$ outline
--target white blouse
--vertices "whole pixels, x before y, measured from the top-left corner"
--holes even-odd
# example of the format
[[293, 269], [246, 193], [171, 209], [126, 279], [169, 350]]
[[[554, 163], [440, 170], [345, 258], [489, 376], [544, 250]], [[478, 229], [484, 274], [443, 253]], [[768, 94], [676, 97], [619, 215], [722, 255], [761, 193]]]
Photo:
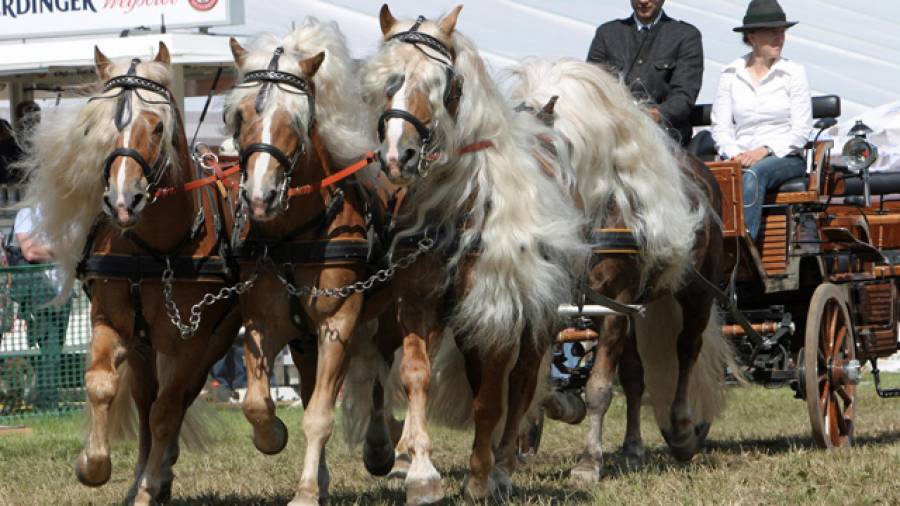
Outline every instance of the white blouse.
[[806, 72], [802, 65], [783, 58], [776, 61], [765, 76], [758, 83], [751, 77], [746, 67], [750, 53], [730, 63], [722, 72], [716, 97], [711, 111], [712, 133], [718, 152], [726, 158], [763, 146], [769, 146], [779, 158], [803, 149], [810, 133], [812, 122], [811, 99]]

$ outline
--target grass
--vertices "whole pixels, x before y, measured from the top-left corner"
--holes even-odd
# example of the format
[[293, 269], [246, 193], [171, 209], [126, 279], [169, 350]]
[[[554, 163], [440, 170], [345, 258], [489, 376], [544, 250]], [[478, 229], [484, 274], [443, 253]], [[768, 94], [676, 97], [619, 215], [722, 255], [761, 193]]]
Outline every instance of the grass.
[[[602, 481], [593, 487], [571, 487], [566, 474], [581, 449], [585, 427], [548, 423], [539, 456], [514, 476], [515, 491], [510, 503], [535, 505], [568, 504], [900, 504], [900, 488], [895, 480], [900, 467], [900, 399], [877, 399], [870, 381], [860, 386], [855, 448], [847, 451], [827, 452], [812, 447], [805, 403], [794, 399], [789, 389], [767, 390], [759, 387], [731, 390], [729, 408], [711, 429], [709, 448], [688, 464], [677, 464], [668, 453], [648, 413], [643, 420], [644, 437], [650, 453], [647, 465], [637, 470], [626, 469], [616, 453], [623, 437], [624, 402], [618, 397], [610, 411], [604, 441], [609, 460]], [[279, 413], [291, 431], [291, 439], [282, 455], [267, 457], [256, 452], [249, 438], [249, 427], [239, 410], [219, 408], [213, 417], [215, 443], [207, 451], [184, 451], [175, 469], [176, 475], [172, 504], [263, 505], [285, 504], [291, 497], [302, 459], [302, 410], [281, 408]], [[136, 450], [134, 443], [117, 443], [113, 451], [113, 478], [103, 488], [91, 489], [76, 483], [71, 465], [82, 445], [82, 418], [76, 414], [28, 420], [31, 434], [0, 436], [0, 505], [65, 504], [119, 504], [130, 485]], [[402, 483], [369, 477], [357, 456], [350, 454], [336, 432], [329, 446], [332, 505], [404, 504]], [[471, 444], [471, 434], [434, 429], [434, 462], [444, 477], [450, 505], [461, 501], [459, 494]], [[900, 384], [900, 374], [887, 377], [889, 384]]]

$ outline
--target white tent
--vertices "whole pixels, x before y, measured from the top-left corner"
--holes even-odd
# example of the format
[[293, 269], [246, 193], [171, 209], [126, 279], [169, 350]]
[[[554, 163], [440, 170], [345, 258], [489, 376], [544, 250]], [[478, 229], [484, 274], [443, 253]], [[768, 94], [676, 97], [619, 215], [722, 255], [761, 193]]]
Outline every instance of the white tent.
[[[805, 64], [815, 94], [838, 94], [843, 101], [843, 119], [852, 118], [870, 109], [900, 99], [900, 87], [896, 85], [900, 67], [900, 3], [880, 0], [856, 0], [851, 4], [843, 0], [780, 0], [789, 17], [801, 22], [789, 31], [785, 55]], [[630, 14], [629, 0], [479, 0], [466, 3], [457, 28], [472, 38], [494, 69], [499, 70], [527, 56], [584, 58], [597, 25], [604, 21]], [[215, 33], [251, 36], [262, 32], [285, 33], [308, 16], [337, 21], [347, 38], [354, 56], [362, 58], [374, 51], [380, 40], [377, 16], [382, 1], [362, 0], [245, 0], [245, 24], [214, 29]], [[731, 28], [739, 25], [748, 0], [670, 0], [664, 5], [667, 14], [694, 24], [704, 33], [705, 73], [699, 102], [710, 102], [714, 94], [719, 73], [725, 64], [747, 51]], [[30, 43], [18, 51], [8, 43], [0, 45], [0, 74], [11, 71], [10, 63], [21, 70], [30, 65], [53, 67], [46, 57], [39, 58], [30, 48], [43, 44], [58, 44], [57, 66], [83, 66], [90, 63], [92, 39], [84, 42], [46, 42]], [[226, 38], [194, 35], [173, 51], [176, 61], [206, 65], [231, 62]], [[397, 17], [438, 16], [463, 0], [395, 0], [389, 3]], [[198, 115], [204, 100], [194, 99], [187, 102], [188, 126]], [[211, 140], [220, 135], [217, 124], [204, 125], [201, 137]], [[123, 50], [131, 50], [122, 39], [111, 39], [121, 41]], [[145, 48], [136, 54], [150, 54]]]

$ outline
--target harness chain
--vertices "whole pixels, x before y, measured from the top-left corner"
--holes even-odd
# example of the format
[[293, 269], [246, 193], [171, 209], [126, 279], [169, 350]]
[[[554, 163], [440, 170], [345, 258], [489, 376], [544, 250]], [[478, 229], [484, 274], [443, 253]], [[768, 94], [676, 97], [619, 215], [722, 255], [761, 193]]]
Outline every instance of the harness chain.
[[419, 240], [416, 245], [417, 249], [395, 262], [390, 263], [388, 267], [378, 271], [364, 281], [359, 281], [337, 288], [328, 288], [322, 289], [308, 285], [297, 287], [284, 276], [275, 272], [275, 276], [284, 285], [288, 295], [295, 296], [310, 295], [314, 297], [346, 298], [355, 293], [364, 293], [372, 288], [376, 282], [385, 282], [393, 278], [397, 271], [405, 269], [412, 265], [420, 255], [431, 250], [434, 244], [434, 239], [426, 237]]

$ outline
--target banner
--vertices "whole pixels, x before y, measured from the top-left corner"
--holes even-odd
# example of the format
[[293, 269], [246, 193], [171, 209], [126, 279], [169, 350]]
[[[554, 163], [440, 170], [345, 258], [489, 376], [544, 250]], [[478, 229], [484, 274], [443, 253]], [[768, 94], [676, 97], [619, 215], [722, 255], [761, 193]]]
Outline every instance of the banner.
[[239, 24], [243, 23], [243, 0], [0, 0], [0, 39], [18, 39], [48, 37], [64, 35], [107, 33], [118, 33], [126, 29], [133, 29], [141, 26], [157, 29], [164, 23], [168, 28], [188, 28]]

